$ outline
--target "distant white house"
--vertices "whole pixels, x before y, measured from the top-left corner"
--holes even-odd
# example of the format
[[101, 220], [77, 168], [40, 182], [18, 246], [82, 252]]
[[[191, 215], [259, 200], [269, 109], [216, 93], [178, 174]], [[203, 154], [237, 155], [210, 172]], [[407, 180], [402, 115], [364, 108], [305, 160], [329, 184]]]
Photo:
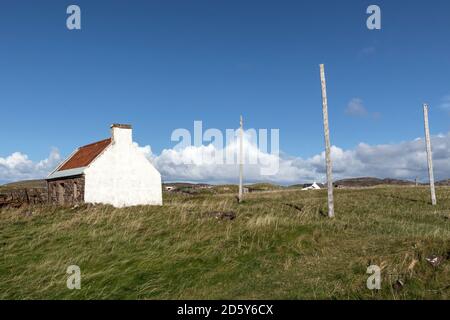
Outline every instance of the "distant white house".
[[320, 190], [321, 188], [315, 181], [313, 184], [309, 186], [302, 189], [303, 191], [312, 190]]
[[132, 129], [130, 125], [114, 124], [111, 128], [111, 138], [96, 142], [79, 148], [67, 159], [58, 166], [47, 178], [49, 203], [56, 204], [96, 203], [109, 204], [118, 207], [141, 205], [162, 205], [162, 190], [161, 175], [132, 141]]

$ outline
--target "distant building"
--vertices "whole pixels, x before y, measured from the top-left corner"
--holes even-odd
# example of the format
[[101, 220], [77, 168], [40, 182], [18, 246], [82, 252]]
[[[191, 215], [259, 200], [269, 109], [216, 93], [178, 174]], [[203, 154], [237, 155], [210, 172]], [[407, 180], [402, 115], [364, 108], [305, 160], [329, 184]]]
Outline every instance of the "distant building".
[[111, 128], [111, 138], [96, 142], [79, 148], [67, 159], [63, 162], [47, 177], [48, 197], [50, 204], [70, 205], [81, 203], [93, 203], [110, 204], [116, 207], [122, 207], [138, 205], [162, 205], [162, 192], [161, 175], [132, 141], [132, 129], [130, 125], [114, 124]]
[[302, 188], [303, 191], [312, 190], [320, 190], [321, 188], [315, 181], [313, 184], [304, 186], [303, 190]]

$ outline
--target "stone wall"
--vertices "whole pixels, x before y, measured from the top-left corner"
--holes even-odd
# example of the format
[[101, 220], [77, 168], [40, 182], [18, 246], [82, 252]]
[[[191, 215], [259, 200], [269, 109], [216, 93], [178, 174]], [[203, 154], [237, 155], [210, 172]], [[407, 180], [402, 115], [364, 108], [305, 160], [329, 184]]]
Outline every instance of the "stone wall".
[[48, 182], [48, 204], [64, 205], [68, 205], [79, 204], [84, 202], [84, 197], [85, 179], [83, 175], [78, 177], [73, 177], [54, 180]]
[[25, 188], [23, 189], [14, 189], [0, 190], [0, 208], [9, 207], [17, 208], [26, 205], [33, 205], [46, 204], [48, 199], [47, 198], [47, 188]]

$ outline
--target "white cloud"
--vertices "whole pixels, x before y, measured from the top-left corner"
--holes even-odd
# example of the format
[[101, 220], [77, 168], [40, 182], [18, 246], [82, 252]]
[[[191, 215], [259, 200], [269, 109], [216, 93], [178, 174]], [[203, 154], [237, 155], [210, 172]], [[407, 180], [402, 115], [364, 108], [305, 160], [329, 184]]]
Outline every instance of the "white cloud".
[[[423, 181], [427, 179], [427, 164], [424, 139], [418, 138], [413, 140], [396, 144], [376, 145], [370, 145], [362, 143], [353, 149], [347, 150], [334, 146], [332, 148], [333, 174], [335, 180], [344, 178], [368, 176], [383, 178], [413, 179], [417, 177]], [[160, 155], [153, 154], [150, 146], [139, 147], [161, 173], [165, 181], [180, 181], [226, 183], [236, 183], [238, 175], [238, 164], [216, 164], [209, 161], [203, 161], [221, 152], [234, 152], [237, 144], [231, 143], [225, 150], [221, 150], [211, 145], [195, 147], [191, 146], [180, 150], [170, 149], [163, 150]], [[276, 174], [267, 176], [261, 174], [260, 165], [245, 165], [244, 169], [246, 182], [264, 181], [282, 184], [290, 184], [317, 181], [322, 183], [325, 179], [325, 168], [324, 153], [308, 158], [291, 157], [283, 154], [278, 156], [261, 151], [246, 139], [246, 149], [250, 151], [246, 158], [248, 163], [249, 157], [258, 157], [265, 168], [280, 166]], [[62, 160], [56, 148], [50, 154], [47, 159], [37, 162], [30, 160], [25, 154], [18, 152], [4, 158], [0, 158], [0, 181], [11, 181], [45, 177]], [[435, 177], [439, 180], [450, 178], [450, 133], [443, 135], [432, 136], [432, 142]]]
[[[417, 177], [422, 180], [427, 179], [427, 163], [424, 143], [423, 139], [419, 138], [414, 140], [396, 144], [376, 145], [370, 145], [362, 143], [352, 150], [345, 150], [336, 146], [332, 146], [333, 174], [335, 179], [369, 176], [384, 178], [413, 179]], [[215, 150], [213, 145], [197, 147], [189, 147], [182, 150], [166, 149], [158, 156], [154, 156], [152, 161], [161, 173], [165, 181], [178, 181], [182, 180], [204, 182], [229, 182], [236, 183], [238, 175], [238, 166], [221, 164], [203, 164], [194, 161], [195, 164], [187, 165], [190, 159], [200, 159], [205, 152], [211, 153]], [[265, 181], [283, 184], [290, 184], [311, 181], [325, 182], [325, 152], [306, 159], [282, 155], [278, 157], [260, 151], [254, 146], [247, 146], [251, 151], [264, 159], [264, 166], [279, 164], [279, 171], [274, 175], [267, 176], [261, 174], [258, 165], [245, 165], [245, 177], [248, 182]], [[446, 179], [450, 177], [450, 134], [432, 136], [434, 168], [436, 179]]]
[[344, 112], [348, 115], [358, 117], [363, 117], [368, 115], [368, 112], [365, 107], [362, 100], [359, 98], [353, 98], [348, 104]]
[[54, 148], [46, 159], [36, 162], [29, 159], [27, 155], [20, 152], [15, 152], [4, 158], [0, 156], [0, 181], [5, 182], [23, 180], [43, 178], [52, 170], [53, 170], [61, 160], [61, 158], [58, 150]]
[[348, 104], [345, 110], [345, 113], [350, 116], [355, 117], [366, 117], [370, 116], [371, 118], [376, 120], [380, 118], [381, 114], [378, 112], [369, 112], [365, 106], [362, 99], [358, 98], [352, 98]]
[[[221, 183], [234, 182], [239, 170], [238, 161], [238, 152], [239, 146], [237, 139], [233, 139], [228, 145], [223, 148], [215, 146], [213, 144], [198, 146], [190, 146], [180, 149], [164, 149], [159, 156], [153, 156], [152, 160], [154, 164], [161, 173], [165, 181], [173, 181], [177, 180], [192, 181], [205, 181]], [[276, 181], [277, 177], [283, 177], [287, 174], [282, 170], [285, 168], [279, 168], [280, 159], [279, 155], [261, 151], [255, 143], [252, 143], [252, 136], [248, 131], [244, 136], [244, 149], [245, 175], [247, 180], [256, 181]], [[276, 176], [270, 175], [271, 172], [278, 172]]]

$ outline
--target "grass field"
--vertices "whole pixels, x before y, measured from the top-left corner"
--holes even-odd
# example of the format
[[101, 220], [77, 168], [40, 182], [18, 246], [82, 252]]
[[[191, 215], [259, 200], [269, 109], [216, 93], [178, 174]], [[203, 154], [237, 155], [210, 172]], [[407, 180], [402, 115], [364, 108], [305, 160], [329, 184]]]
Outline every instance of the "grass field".
[[[358, 190], [336, 190], [336, 219], [326, 218], [326, 191], [303, 192], [298, 190], [285, 190], [248, 194], [245, 203], [238, 205], [234, 194], [165, 194], [165, 205], [161, 207], [141, 207], [117, 209], [107, 206], [82, 206], [75, 208], [40, 207], [16, 209], [3, 209], [0, 213], [0, 299], [424, 299], [450, 299], [450, 187], [437, 188], [438, 206], [432, 207], [429, 203], [429, 193], [425, 187], [378, 187]], [[382, 288], [378, 292], [366, 289], [367, 267], [374, 264], [382, 267]], [[67, 267], [73, 264], [80, 266], [82, 275], [81, 290], [70, 290], [66, 288]], [[231, 221], [217, 219], [210, 214], [215, 211], [234, 211], [237, 217]], [[425, 259], [432, 255], [442, 256], [442, 262], [434, 267]]]

